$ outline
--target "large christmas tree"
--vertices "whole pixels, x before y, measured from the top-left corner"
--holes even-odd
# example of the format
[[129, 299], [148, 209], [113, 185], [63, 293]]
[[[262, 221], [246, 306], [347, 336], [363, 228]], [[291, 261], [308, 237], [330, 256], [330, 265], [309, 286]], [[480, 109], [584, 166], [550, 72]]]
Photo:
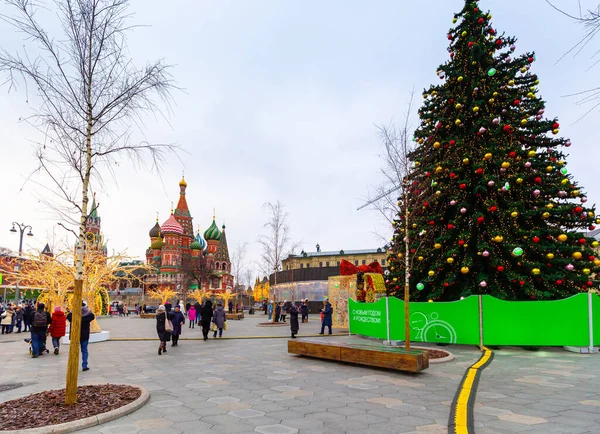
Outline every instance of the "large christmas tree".
[[[562, 148], [571, 146], [570, 140], [560, 138], [558, 120], [546, 117], [544, 102], [538, 95], [538, 77], [529, 70], [535, 59], [534, 53], [515, 55], [515, 38], [500, 34], [490, 25], [491, 15], [480, 10], [477, 1], [467, 0], [462, 11], [454, 16], [455, 25], [448, 33], [450, 59], [436, 71], [443, 84], [431, 86], [423, 95], [425, 99], [419, 112], [421, 123], [415, 134], [416, 148], [409, 156], [413, 166], [408, 177], [410, 188], [407, 201], [401, 200], [389, 261], [388, 290], [401, 293], [404, 285], [404, 225], [408, 225], [411, 260], [410, 287], [412, 300], [456, 300], [463, 296], [483, 293], [510, 300], [560, 299], [588, 289], [592, 284], [590, 276], [599, 271], [600, 260], [595, 258], [593, 249], [598, 243], [583, 236], [585, 231], [594, 229], [594, 208], [585, 208], [586, 196], [568, 172]], [[405, 218], [405, 205], [411, 213]]]

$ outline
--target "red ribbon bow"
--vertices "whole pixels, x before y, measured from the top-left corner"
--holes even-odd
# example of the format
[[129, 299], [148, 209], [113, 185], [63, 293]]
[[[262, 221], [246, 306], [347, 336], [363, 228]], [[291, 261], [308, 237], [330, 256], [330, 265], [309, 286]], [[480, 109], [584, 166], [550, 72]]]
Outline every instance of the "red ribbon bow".
[[340, 264], [340, 275], [351, 275], [359, 273], [357, 272], [371, 273], [375, 273], [382, 274], [383, 272], [381, 264], [377, 262], [373, 262], [367, 265], [356, 266], [350, 262], [346, 260], [342, 260]]

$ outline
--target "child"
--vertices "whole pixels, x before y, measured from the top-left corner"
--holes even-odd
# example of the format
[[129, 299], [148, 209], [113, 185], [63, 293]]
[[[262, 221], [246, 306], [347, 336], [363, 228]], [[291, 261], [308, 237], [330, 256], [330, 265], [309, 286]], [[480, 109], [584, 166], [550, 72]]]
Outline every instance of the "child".
[[56, 306], [53, 313], [51, 318], [51, 322], [49, 327], [48, 332], [51, 336], [54, 349], [54, 354], [57, 355], [59, 354], [60, 342], [60, 338], [66, 335], [66, 317], [60, 306]]

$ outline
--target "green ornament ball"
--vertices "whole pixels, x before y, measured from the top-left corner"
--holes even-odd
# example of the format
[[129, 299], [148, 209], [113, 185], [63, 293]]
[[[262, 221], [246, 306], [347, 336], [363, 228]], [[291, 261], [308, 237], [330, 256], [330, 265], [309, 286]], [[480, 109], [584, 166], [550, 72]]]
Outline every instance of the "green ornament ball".
[[568, 171], [567, 169], [563, 167], [563, 168], [560, 169], [560, 173], [564, 176], [567, 175]]
[[425, 286], [424, 285], [423, 283], [418, 283], [416, 286], [417, 290], [421, 291], [422, 290], [423, 290]]
[[514, 249], [513, 248], [512, 255], [518, 257], [522, 255], [523, 253], [523, 249], [519, 247], [518, 247]]
[[495, 75], [496, 71], [496, 69], [494, 68], [490, 68], [488, 71], [488, 76], [490, 76], [490, 77]]

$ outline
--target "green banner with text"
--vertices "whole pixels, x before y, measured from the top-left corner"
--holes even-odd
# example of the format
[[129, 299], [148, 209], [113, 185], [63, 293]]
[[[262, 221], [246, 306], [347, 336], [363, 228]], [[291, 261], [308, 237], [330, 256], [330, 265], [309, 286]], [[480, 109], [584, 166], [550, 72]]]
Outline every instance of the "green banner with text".
[[[517, 302], [500, 300], [488, 295], [481, 296], [481, 311], [483, 338], [484, 345], [546, 346], [567, 346], [586, 347], [590, 345], [590, 326], [593, 333], [594, 344], [600, 345], [600, 297], [596, 294], [581, 293], [563, 300], [551, 301], [529, 301]], [[466, 344], [480, 344], [480, 319], [479, 296], [471, 296], [462, 300], [453, 302], [410, 302], [409, 325], [411, 332], [411, 341], [418, 342]], [[386, 309], [386, 298], [382, 299], [375, 303], [360, 303], [349, 299], [349, 321], [351, 333], [382, 339], [404, 340], [404, 301], [390, 296], [387, 300], [389, 315], [389, 336]], [[588, 312], [592, 312], [593, 321], [590, 321]]]

